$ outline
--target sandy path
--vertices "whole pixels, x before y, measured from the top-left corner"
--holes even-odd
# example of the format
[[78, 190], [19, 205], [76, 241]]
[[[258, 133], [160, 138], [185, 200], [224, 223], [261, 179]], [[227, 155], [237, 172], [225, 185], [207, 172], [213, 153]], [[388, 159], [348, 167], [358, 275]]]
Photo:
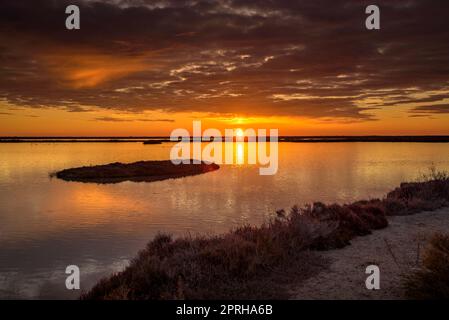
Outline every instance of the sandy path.
[[[372, 235], [356, 238], [350, 242], [353, 244], [342, 249], [323, 252], [322, 255], [331, 261], [330, 268], [307, 280], [299, 287], [295, 289], [292, 295], [294, 299], [400, 299], [404, 297], [401, 288], [401, 275], [417, 268], [418, 256], [422, 255], [423, 248], [426, 244], [429, 236], [436, 232], [442, 232], [449, 233], [449, 207], [432, 212], [425, 212], [409, 216], [393, 217], [389, 219], [390, 225], [384, 230], [374, 231]], [[365, 268], [371, 264], [379, 265], [380, 271], [380, 290], [367, 290], [365, 286], [366, 275]]]

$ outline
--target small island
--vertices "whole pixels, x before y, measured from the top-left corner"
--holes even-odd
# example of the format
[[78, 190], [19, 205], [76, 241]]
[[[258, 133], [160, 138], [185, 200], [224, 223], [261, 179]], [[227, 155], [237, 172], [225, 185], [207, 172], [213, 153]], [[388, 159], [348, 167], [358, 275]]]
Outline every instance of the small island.
[[169, 159], [162, 161], [141, 161], [127, 164], [119, 163], [119, 162], [103, 165], [89, 166], [67, 169], [57, 172], [53, 175], [58, 178], [67, 181], [108, 184], [106, 183], [117, 183], [126, 181], [143, 182], [161, 181], [167, 179], [196, 175], [218, 170], [219, 166], [213, 163], [209, 164], [202, 162], [199, 164], [183, 164], [175, 165]]

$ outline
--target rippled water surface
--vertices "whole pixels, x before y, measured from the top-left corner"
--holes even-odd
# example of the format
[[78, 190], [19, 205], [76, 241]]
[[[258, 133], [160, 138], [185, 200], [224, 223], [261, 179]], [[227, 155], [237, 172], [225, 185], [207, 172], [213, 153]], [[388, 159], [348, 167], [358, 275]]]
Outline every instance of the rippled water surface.
[[279, 170], [275, 176], [260, 176], [257, 165], [224, 165], [217, 171], [202, 175], [149, 183], [124, 182], [117, 184], [102, 185], [60, 181], [49, 176], [54, 171], [77, 166], [146, 160], [168, 159], [172, 144], [146, 145], [139, 143], [21, 143], [17, 144], [0, 144], [0, 298], [74, 298], [80, 294], [65, 289], [65, 267], [74, 264], [81, 268], [81, 287], [86, 290], [98, 279], [122, 268], [157, 232], [167, 232], [175, 235], [220, 233], [243, 224], [260, 224], [269, 219], [275, 210], [314, 201], [333, 202], [347, 202], [359, 199], [380, 197], [403, 181], [414, 179], [433, 164], [440, 169], [449, 169], [449, 144], [391, 143], [281, 143], [279, 147]]

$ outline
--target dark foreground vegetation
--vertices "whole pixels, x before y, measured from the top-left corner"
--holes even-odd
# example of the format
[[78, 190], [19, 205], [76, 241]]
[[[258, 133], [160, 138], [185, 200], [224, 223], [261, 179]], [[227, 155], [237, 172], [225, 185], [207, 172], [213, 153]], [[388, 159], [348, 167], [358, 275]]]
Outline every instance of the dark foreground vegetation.
[[189, 237], [174, 239], [168, 235], [159, 235], [143, 249], [125, 270], [102, 280], [88, 292], [82, 295], [81, 299], [280, 299], [288, 297], [290, 283], [297, 283], [326, 267], [326, 262], [315, 253], [316, 250], [327, 250], [347, 246], [354, 237], [368, 235], [374, 230], [387, 227], [388, 223], [387, 217], [391, 215], [406, 215], [425, 210], [433, 210], [447, 205], [449, 201], [449, 180], [447, 175], [433, 171], [418, 182], [401, 184], [401, 186], [387, 194], [385, 198], [366, 201], [360, 201], [345, 205], [316, 203], [302, 208], [294, 207], [288, 212], [280, 210], [270, 223], [257, 227], [247, 226], [239, 228], [221, 236], [207, 237]]
[[62, 170], [54, 174], [56, 177], [67, 181], [71, 181], [101, 183], [116, 183], [126, 181], [134, 181], [139, 182], [144, 181], [149, 182], [201, 174], [219, 169], [219, 166], [215, 164], [207, 164], [203, 162], [200, 164], [183, 164], [175, 165], [168, 159], [163, 161], [142, 161], [128, 164], [118, 163], [113, 163], [105, 165], [91, 166], [82, 167]]
[[407, 297], [411, 299], [425, 299], [429, 300], [444, 299], [449, 299], [449, 235], [435, 234], [431, 240], [429, 246], [424, 253], [423, 262], [423, 268], [406, 277], [405, 284], [405, 289]]

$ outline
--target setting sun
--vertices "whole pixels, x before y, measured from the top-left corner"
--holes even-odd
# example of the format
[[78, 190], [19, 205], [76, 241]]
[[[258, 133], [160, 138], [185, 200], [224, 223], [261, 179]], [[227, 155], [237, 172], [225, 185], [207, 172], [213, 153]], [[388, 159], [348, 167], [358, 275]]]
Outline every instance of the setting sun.
[[241, 138], [244, 136], [244, 133], [242, 129], [241, 128], [237, 128], [236, 130], [235, 128], [235, 136]]

